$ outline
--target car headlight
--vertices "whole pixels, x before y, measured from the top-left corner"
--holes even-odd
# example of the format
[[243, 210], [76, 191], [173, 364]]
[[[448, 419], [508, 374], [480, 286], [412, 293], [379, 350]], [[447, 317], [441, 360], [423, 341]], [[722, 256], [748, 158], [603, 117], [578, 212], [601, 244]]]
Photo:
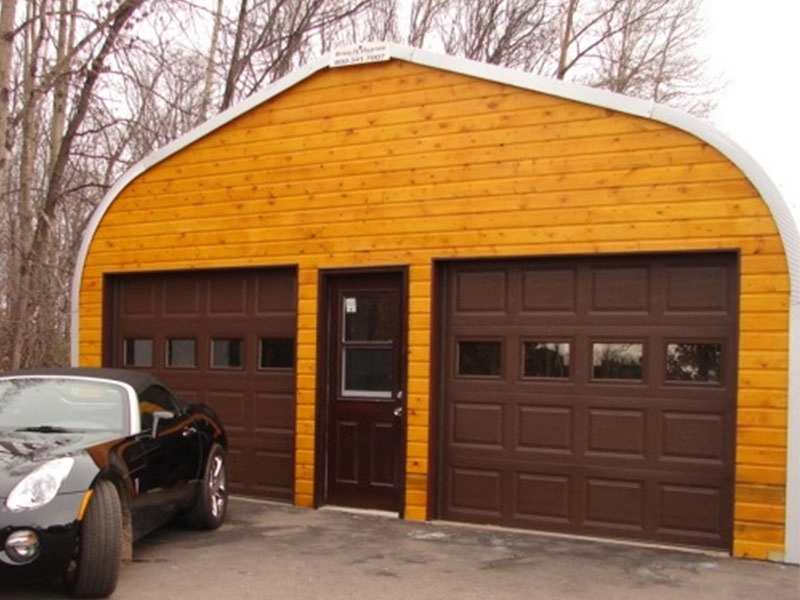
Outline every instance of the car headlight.
[[40, 466], [29, 474], [13, 488], [6, 501], [6, 507], [12, 511], [22, 511], [37, 508], [47, 504], [55, 497], [74, 464], [74, 458], [66, 457], [52, 460]]

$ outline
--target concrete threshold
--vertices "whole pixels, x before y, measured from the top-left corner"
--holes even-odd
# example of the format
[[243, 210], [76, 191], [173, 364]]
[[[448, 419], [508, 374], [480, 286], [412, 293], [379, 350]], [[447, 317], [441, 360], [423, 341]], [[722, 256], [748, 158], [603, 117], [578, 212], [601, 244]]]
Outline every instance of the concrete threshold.
[[316, 509], [322, 511], [339, 512], [344, 513], [393, 519], [398, 519], [400, 514], [396, 512], [371, 509], [365, 509], [350, 507], [331, 505], [326, 505]]
[[724, 551], [691, 546], [615, 538], [543, 531], [539, 530], [530, 530], [518, 528], [512, 528], [488, 524], [481, 524], [439, 520], [432, 520], [428, 523], [443, 526], [452, 526], [461, 528], [513, 533], [543, 538], [551, 538], [569, 540], [578, 540], [596, 543], [632, 547], [681, 552], [706, 556], [718, 559], [731, 557], [730, 553]]

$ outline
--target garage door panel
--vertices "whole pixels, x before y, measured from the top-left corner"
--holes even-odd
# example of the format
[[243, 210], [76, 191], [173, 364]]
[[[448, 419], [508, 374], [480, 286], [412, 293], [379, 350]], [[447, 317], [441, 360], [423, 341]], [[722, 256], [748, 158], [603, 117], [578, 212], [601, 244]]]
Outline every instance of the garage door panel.
[[663, 482], [659, 485], [660, 519], [657, 530], [665, 534], [687, 536], [716, 540], [720, 538], [720, 531], [724, 529], [725, 511], [724, 490], [717, 487], [711, 487], [700, 484], [692, 485]]
[[201, 313], [201, 303], [200, 282], [193, 278], [177, 276], [163, 282], [163, 314], [170, 317], [199, 317]]
[[223, 316], [228, 317], [243, 317], [247, 316], [248, 290], [248, 281], [236, 273], [220, 274], [208, 282], [208, 316], [213, 317]]
[[157, 302], [156, 303], [157, 291], [156, 284], [151, 278], [143, 278], [139, 281], [135, 281], [125, 282], [119, 286], [118, 291], [117, 305], [120, 312], [120, 316], [127, 318], [155, 318]]
[[578, 298], [577, 273], [575, 268], [544, 268], [540, 269], [522, 269], [522, 286], [521, 313], [558, 313], [562, 318], [577, 314]]
[[[736, 381], [737, 261], [733, 254], [707, 254], [624, 257], [553, 258], [450, 265], [444, 267], [448, 310], [444, 331], [441, 504], [443, 517], [552, 530], [724, 547], [731, 542], [733, 454]], [[504, 311], [486, 301], [461, 300], [487, 272], [495, 286], [505, 270]], [[492, 364], [478, 351], [460, 365], [460, 341], [491, 341], [496, 345]]]
[[[291, 325], [297, 304], [296, 279], [293, 271], [285, 271], [283, 272], [267, 272], [255, 275], [256, 297], [255, 314], [260, 315], [266, 315], [280, 313], [287, 314]], [[294, 327], [288, 330], [293, 331]]]
[[573, 436], [574, 426], [574, 409], [569, 406], [545, 405], [535, 405], [528, 404], [518, 406], [517, 416], [512, 425], [516, 432], [516, 451], [533, 451], [549, 453], [572, 454], [574, 446]]
[[669, 411], [665, 411], [661, 414], [662, 426], [662, 440], [661, 457], [672, 461], [683, 460], [694, 462], [702, 461], [721, 466], [726, 458], [726, 432], [729, 427], [724, 414]]
[[449, 500], [447, 508], [449, 513], [455, 515], [471, 515], [477, 517], [502, 517], [503, 478], [502, 471], [494, 469], [466, 468], [454, 466], [450, 469], [447, 475], [448, 496]]
[[480, 270], [460, 272], [457, 276], [456, 285], [457, 291], [454, 309], [455, 314], [466, 313], [498, 313], [505, 314], [507, 310], [507, 274], [505, 270]]
[[292, 451], [280, 452], [256, 449], [253, 454], [253, 460], [248, 474], [252, 481], [246, 486], [261, 495], [276, 499], [291, 500], [291, 489], [285, 485], [286, 479], [294, 476], [294, 463]]
[[[120, 275], [109, 280], [116, 316], [106, 354], [112, 366], [142, 367], [151, 371], [187, 401], [205, 402], [219, 414], [228, 433], [232, 491], [287, 501], [293, 496], [294, 472], [295, 401], [296, 271], [292, 268], [271, 269], [241, 269]], [[135, 364], [125, 361], [126, 340], [131, 340], [129, 353]]]
[[514, 488], [514, 500], [511, 517], [516, 520], [528, 521], [530, 525], [548, 528], [554, 526], [571, 526], [574, 519], [573, 493], [574, 483], [572, 474], [566, 474], [560, 471], [548, 472], [543, 470], [538, 472], [517, 471], [515, 475]]
[[583, 486], [585, 514], [585, 524], [589, 526], [640, 533], [645, 532], [645, 484], [642, 480], [631, 479], [592, 477], [587, 477]]
[[452, 409], [451, 422], [453, 423], [451, 444], [455, 447], [469, 447], [480, 446], [498, 450], [503, 448], [504, 416], [504, 407], [499, 404], [453, 402]]
[[687, 312], [694, 313], [729, 314], [733, 308], [730, 303], [729, 282], [728, 270], [725, 266], [715, 265], [705, 266], [676, 266], [667, 269], [666, 278], [666, 309], [668, 313], [678, 313]]
[[257, 452], [269, 452], [273, 453], [291, 455], [294, 449], [294, 437], [293, 432], [287, 431], [279, 431], [272, 428], [267, 429], [254, 427], [252, 431], [254, 438], [258, 441], [248, 443]]
[[294, 396], [289, 394], [263, 393], [254, 394], [253, 413], [255, 426], [264, 432], [272, 431], [293, 436], [295, 416], [295, 405]]
[[228, 456], [228, 482], [229, 488], [232, 493], [238, 493], [247, 488], [245, 482], [247, 478], [248, 470], [250, 463], [246, 458], [244, 449], [240, 444], [236, 444], [230, 437], [228, 441], [229, 445], [227, 454]]
[[645, 267], [596, 267], [591, 270], [590, 307], [590, 312], [595, 313], [611, 312], [622, 313], [646, 314], [651, 311], [650, 300], [650, 271]]
[[206, 394], [206, 402], [218, 415], [222, 421], [227, 431], [235, 430], [238, 431], [246, 431], [252, 422], [251, 405], [247, 400], [244, 393], [231, 390], [208, 390]]
[[587, 410], [587, 436], [586, 449], [587, 455], [592, 456], [612, 455], [616, 456], [623, 455], [627, 458], [646, 459], [646, 430], [647, 416], [645, 410], [634, 410], [603, 408], [592, 407]]

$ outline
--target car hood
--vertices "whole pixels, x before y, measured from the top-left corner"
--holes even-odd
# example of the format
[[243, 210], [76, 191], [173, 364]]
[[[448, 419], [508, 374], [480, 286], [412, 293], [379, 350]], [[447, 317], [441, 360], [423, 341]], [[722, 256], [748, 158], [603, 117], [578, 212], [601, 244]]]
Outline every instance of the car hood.
[[94, 462], [91, 455], [102, 455], [107, 453], [94, 453], [93, 449], [118, 441], [114, 433], [108, 432], [81, 432], [59, 433], [14, 432], [0, 431], [0, 497], [5, 497], [21, 479], [43, 463], [59, 457], [71, 456], [80, 462]]

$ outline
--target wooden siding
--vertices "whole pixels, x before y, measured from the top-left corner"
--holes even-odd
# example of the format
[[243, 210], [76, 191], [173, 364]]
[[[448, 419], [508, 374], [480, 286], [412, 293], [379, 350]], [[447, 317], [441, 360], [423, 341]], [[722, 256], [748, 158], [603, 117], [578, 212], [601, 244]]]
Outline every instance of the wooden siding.
[[96, 366], [101, 360], [103, 273], [257, 265], [298, 265], [296, 503], [307, 507], [313, 503], [318, 269], [378, 265], [409, 265], [410, 281], [406, 518], [427, 518], [433, 260], [450, 258], [679, 251], [738, 250], [741, 257], [741, 285], [734, 555], [764, 558], [783, 553], [788, 342], [788, 270], [781, 241], [768, 208], [742, 173], [719, 152], [685, 132], [653, 121], [513, 87], [395, 60], [386, 63], [321, 71], [147, 170], [122, 191], [105, 215], [90, 246], [80, 292], [80, 362]]

